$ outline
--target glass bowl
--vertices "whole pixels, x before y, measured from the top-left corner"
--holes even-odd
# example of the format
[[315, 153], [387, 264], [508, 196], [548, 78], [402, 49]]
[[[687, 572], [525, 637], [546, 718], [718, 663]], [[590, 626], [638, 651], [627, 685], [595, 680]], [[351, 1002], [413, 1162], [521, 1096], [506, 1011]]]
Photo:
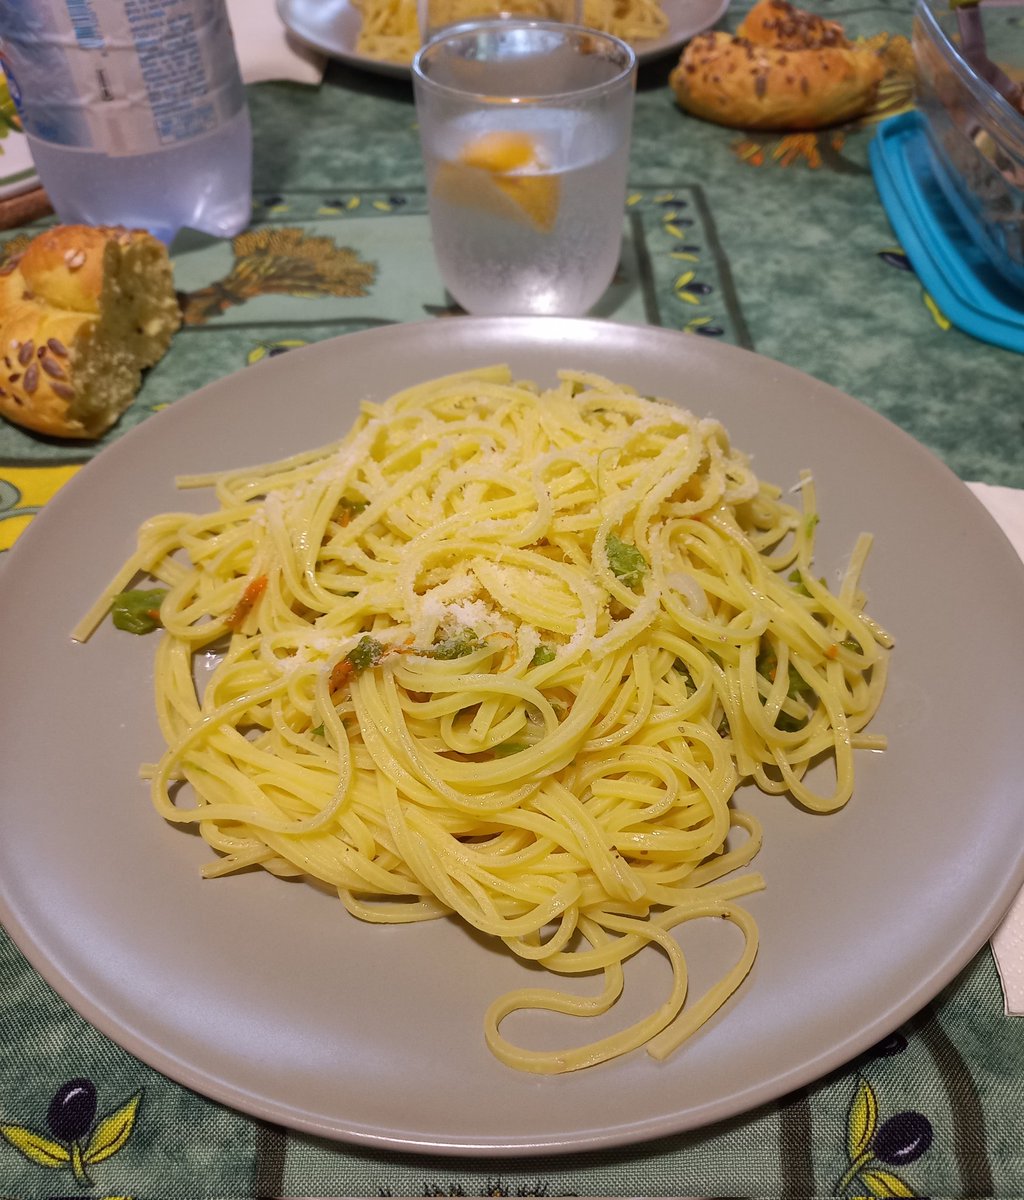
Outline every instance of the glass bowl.
[[[1024, 290], [1024, 115], [960, 54], [957, 17], [945, 3], [916, 0], [912, 39], [917, 71], [917, 103], [925, 124], [934, 174], [945, 195], [971, 237], [997, 269], [1014, 286]], [[980, 5], [989, 57], [1014, 81], [1024, 80], [1024, 7]]]

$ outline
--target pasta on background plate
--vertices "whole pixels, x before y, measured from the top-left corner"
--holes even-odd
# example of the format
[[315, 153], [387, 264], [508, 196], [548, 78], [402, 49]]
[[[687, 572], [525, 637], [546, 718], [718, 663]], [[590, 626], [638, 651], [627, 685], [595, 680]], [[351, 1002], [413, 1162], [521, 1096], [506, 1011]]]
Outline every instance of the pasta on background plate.
[[[361, 14], [362, 22], [356, 45], [356, 52], [372, 59], [410, 64], [422, 43], [417, 0], [352, 0], [353, 7]], [[581, 20], [589, 28], [612, 34], [633, 45], [665, 36], [669, 29], [668, 19], [658, 0], [582, 0]], [[432, 23], [436, 26], [477, 18], [488, 13], [488, 7], [477, 0], [430, 0]], [[512, 15], [558, 20], [563, 12], [560, 4], [549, 4], [544, 0], [504, 0], [499, 8], [493, 8], [493, 15]]]
[[[754, 473], [721, 424], [585, 372], [566, 371], [546, 390], [495, 367], [437, 379], [362, 407], [353, 429], [336, 443], [264, 466], [178, 482], [214, 488], [218, 505], [207, 512], [156, 515], [142, 526], [136, 552], [74, 635], [84, 639], [112, 604], [119, 624], [133, 595], [142, 628], [162, 624], [156, 655], [156, 706], [167, 753], [145, 768], [157, 811], [170, 822], [193, 824], [218, 855], [204, 873], [215, 877], [253, 866], [328, 883], [355, 918], [384, 924], [457, 917], [557, 976], [597, 973], [604, 983], [595, 995], [528, 987], [497, 998], [483, 1018], [486, 1042], [502, 1063], [539, 1074], [576, 1070], [640, 1047], [663, 1059], [722, 1006], [749, 972], [757, 950], [757, 925], [738, 899], [765, 886], [750, 866], [762, 839], [757, 822], [729, 802], [744, 780], [819, 812], [840, 809], [852, 796], [855, 750], [885, 745], [864, 730], [882, 699], [890, 638], [866, 613], [859, 579], [871, 538], [862, 534], [839, 586], [833, 592], [813, 569], [816, 510], [813, 480], [801, 478], [799, 509]], [[673, 981], [641, 1020], [583, 1045], [551, 1052], [514, 1044], [500, 1027], [518, 1009], [588, 1015], [609, 1012], [622, 992], [626, 960], [652, 945], [668, 957]], [[708, 916], [738, 927], [742, 946], [734, 965], [701, 996], [688, 998], [686, 961], [673, 929]], [[121, 594], [140, 575], [167, 589]], [[217, 664], [201, 683], [195, 665], [207, 655]], [[831, 761], [825, 792], [813, 763]]]

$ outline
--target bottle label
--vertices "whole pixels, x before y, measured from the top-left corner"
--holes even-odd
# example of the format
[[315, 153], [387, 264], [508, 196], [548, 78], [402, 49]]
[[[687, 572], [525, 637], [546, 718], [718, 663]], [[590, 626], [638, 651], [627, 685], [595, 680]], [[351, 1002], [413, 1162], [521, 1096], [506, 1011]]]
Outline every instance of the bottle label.
[[0, 0], [0, 29], [4, 32], [0, 57], [27, 134], [62, 146], [89, 149], [116, 156], [153, 152], [211, 132], [236, 115], [246, 102], [224, 0]]

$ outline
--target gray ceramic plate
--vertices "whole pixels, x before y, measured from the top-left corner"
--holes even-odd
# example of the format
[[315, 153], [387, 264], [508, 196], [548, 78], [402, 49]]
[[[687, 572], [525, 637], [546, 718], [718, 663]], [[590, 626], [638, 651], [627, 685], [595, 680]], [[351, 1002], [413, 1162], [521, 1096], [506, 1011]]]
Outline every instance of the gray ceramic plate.
[[[313, 1133], [396, 1147], [465, 1154], [527, 1153], [627, 1143], [711, 1123], [768, 1102], [848, 1061], [917, 1011], [979, 951], [1024, 880], [1024, 738], [1023, 569], [1008, 542], [969, 491], [921, 446], [858, 402], [784, 366], [746, 352], [670, 331], [581, 320], [464, 318], [360, 332], [291, 353], [225, 378], [149, 419], [85, 466], [33, 522], [0, 571], [0, 658], [7, 687], [0, 739], [0, 915], [16, 942], [59, 993], [110, 1037], [168, 1076], [239, 1109]], [[744, 788], [741, 804], [763, 818], [767, 842], [757, 862], [769, 887], [748, 902], [763, 932], [755, 970], [732, 1003], [666, 1063], [639, 1053], [569, 1077], [537, 1078], [507, 1070], [489, 1055], [481, 1036], [481, 1014], [494, 996], [533, 974], [453, 923], [381, 928], [359, 924], [329, 895], [259, 873], [205, 883], [198, 876], [206, 845], [155, 817], [136, 767], [161, 749], [150, 701], [152, 641], [103, 628], [84, 646], [67, 635], [131, 549], [139, 521], [166, 508], [208, 506], [205, 494], [175, 492], [172, 476], [267, 460], [335, 438], [350, 425], [356, 403], [445, 372], [501, 361], [542, 382], [564, 365], [591, 369], [720, 417], [764, 477], [787, 486], [804, 466], [814, 471], [822, 509], [820, 571], [832, 577], [863, 528], [878, 535], [865, 575], [871, 610], [898, 638], [888, 693], [874, 727], [892, 738], [887, 754], [861, 754], [855, 798], [843, 813], [818, 818]], [[632, 971], [623, 1010], [636, 1016], [660, 998], [668, 972], [653, 954]], [[699, 932], [691, 947], [697, 987], [732, 949]], [[540, 1041], [572, 1035], [545, 1025]]]
[[[402, 78], [410, 78], [410, 64], [374, 59], [356, 50], [362, 17], [349, 0], [277, 0], [278, 11], [287, 28], [302, 42], [345, 63], [376, 73]], [[637, 43], [634, 47], [641, 65], [679, 48], [692, 37], [715, 24], [728, 8], [730, 0], [661, 0], [669, 22], [669, 30], [663, 37]]]

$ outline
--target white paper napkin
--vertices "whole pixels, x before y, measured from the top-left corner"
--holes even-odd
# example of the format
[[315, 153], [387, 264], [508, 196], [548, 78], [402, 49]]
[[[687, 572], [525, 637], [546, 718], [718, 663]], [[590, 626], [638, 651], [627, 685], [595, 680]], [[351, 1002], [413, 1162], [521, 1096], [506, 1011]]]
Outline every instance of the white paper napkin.
[[315, 85], [321, 82], [326, 61], [324, 56], [298, 42], [287, 29], [278, 14], [274, 0], [227, 0], [227, 8], [233, 32], [243, 80], [248, 83], [286, 80]]
[[[1024, 1016], [1024, 891], [1017, 898], [990, 941], [1004, 995], [1004, 1009], [1009, 1016]], [[1024, 560], [1024, 491], [979, 483], [967, 484], [1003, 529]], [[1024, 779], [1019, 784], [1024, 790]]]

